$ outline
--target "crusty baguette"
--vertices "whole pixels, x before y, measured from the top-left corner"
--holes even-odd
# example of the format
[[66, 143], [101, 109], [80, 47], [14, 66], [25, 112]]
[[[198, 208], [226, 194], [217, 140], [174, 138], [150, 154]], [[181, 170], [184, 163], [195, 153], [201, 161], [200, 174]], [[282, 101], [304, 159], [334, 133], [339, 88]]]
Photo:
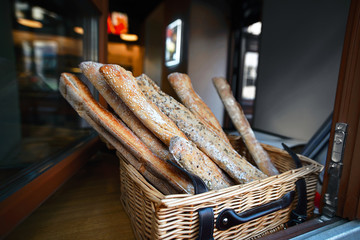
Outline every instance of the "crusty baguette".
[[[161, 179], [151, 172], [149, 171], [150, 169], [146, 168], [145, 164], [141, 162], [128, 152], [122, 144], [115, 138], [104, 128], [97, 123], [93, 121], [91, 117], [84, 112], [81, 113], [83, 119], [87, 121], [99, 134], [100, 138], [104, 141], [109, 149], [117, 149], [117, 156], [119, 152], [126, 158], [127, 162], [133, 166], [140, 174], [156, 188], [165, 195], [174, 194], [180, 193], [180, 192], [173, 187], [168, 182]], [[191, 188], [191, 194], [193, 191]], [[182, 194], [183, 191], [181, 189]]]
[[143, 142], [152, 152], [162, 159], [167, 160], [172, 160], [173, 158], [168, 149], [155, 135], [144, 126], [141, 122], [130, 110], [124, 103], [116, 94], [107, 83], [99, 71], [100, 67], [104, 65], [103, 64], [87, 61], [89, 62], [83, 62], [79, 65], [82, 72], [99, 92], [114, 111], [121, 119]]
[[207, 159], [204, 159], [205, 155], [198, 149], [194, 143], [190, 141], [180, 137], [172, 137], [169, 148], [170, 152], [174, 155], [175, 159], [179, 165], [189, 172], [193, 173], [202, 179], [209, 189], [213, 190], [220, 189], [230, 186], [228, 184], [220, 179], [215, 178], [216, 174], [211, 171], [205, 163]]
[[187, 74], [174, 72], [168, 75], [168, 80], [172, 87], [183, 104], [209, 128], [216, 132], [222, 139], [230, 144], [229, 140], [227, 137], [220, 124], [211, 110], [208, 106], [195, 91], [193, 88], [190, 77]]
[[278, 170], [273, 165], [268, 154], [262, 147], [255, 137], [254, 133], [240, 105], [236, 100], [233, 95], [230, 86], [224, 78], [217, 77], [213, 78], [213, 82], [217, 90], [228, 113], [234, 125], [240, 134], [246, 145], [257, 166], [265, 173], [270, 176], [279, 174]]
[[[121, 67], [117, 65], [105, 65], [99, 69], [109, 85], [120, 97], [123, 101], [145, 125], [157, 135], [165, 144], [170, 145], [171, 138], [176, 136], [187, 139], [183, 132], [179, 130], [175, 123], [159, 110], [157, 106], [148, 100], [142, 92], [136, 82], [136, 80], [131, 74]], [[220, 168], [208, 157], [203, 152], [199, 151], [199, 154], [195, 156], [186, 155], [186, 157], [191, 157], [188, 162], [193, 161], [200, 165], [205, 165], [207, 169], [207, 174], [212, 174], [211, 183], [209, 183], [208, 179], [203, 179], [204, 181], [208, 181], [210, 189], [221, 189], [219, 188], [230, 186], [231, 184], [224, 175]], [[201, 159], [196, 157], [201, 155]], [[192, 172], [197, 175], [200, 173]]]
[[108, 136], [107, 140], [112, 142], [116, 147], [115, 140], [119, 141], [129, 151], [157, 176], [165, 181], [169, 182], [177, 191], [191, 193], [193, 188], [192, 184], [185, 178], [179, 172], [175, 167], [154, 155], [130, 129], [123, 123], [104, 108], [97, 102], [93, 98], [87, 87], [74, 75], [67, 73], [61, 74], [59, 88], [61, 93], [64, 97], [80, 115], [88, 120], [90, 119], [89, 124], [93, 124], [93, 127], [100, 126], [104, 129], [103, 133], [109, 133], [102, 136]]
[[[116, 156], [117, 154], [118, 158], [120, 158], [134, 167], [144, 178], [162, 193], [165, 195], [174, 194], [178, 194], [179, 192], [175, 189], [166, 181], [164, 181], [158, 177], [146, 168], [146, 166], [142, 163], [128, 151], [120, 144], [120, 148], [117, 148]], [[188, 177], [186, 176], [184, 175], [184, 177]]]
[[[182, 193], [183, 191], [180, 192], [171, 185], [166, 181], [156, 176], [156, 172], [154, 175], [151, 171], [151, 169], [146, 168], [145, 164], [141, 162], [126, 150], [124, 146], [116, 139], [105, 129], [97, 123], [92, 120], [87, 114], [83, 113], [82, 115], [83, 119], [87, 121], [89, 124], [91, 126], [98, 132], [102, 139], [110, 150], [112, 148], [117, 150], [117, 155], [119, 158], [121, 154], [125, 160], [130, 164], [149, 182], [162, 193], [165, 195]], [[193, 193], [193, 189], [191, 187], [190, 193]], [[180, 171], [179, 174], [183, 174]]]
[[196, 144], [198, 148], [208, 155], [213, 161], [234, 179], [237, 183], [244, 183], [264, 178], [267, 176], [249, 163], [233, 149], [231, 145], [224, 141], [215, 133], [207, 128], [190, 110], [170, 96], [161, 91], [159, 87], [148, 77], [144, 74], [143, 74], [137, 78], [138, 84], [141, 89], [148, 98], [154, 103], [171, 119], [175, 122], [180, 129], [184, 132], [186, 136]]
[[100, 73], [104, 76], [107, 83], [144, 125], [156, 135], [161, 140], [169, 147], [171, 137], [176, 136], [187, 138], [178, 128], [175, 124], [160, 111], [156, 105], [149, 101], [148, 101], [139, 88], [131, 73], [117, 65], [106, 64], [100, 68]]

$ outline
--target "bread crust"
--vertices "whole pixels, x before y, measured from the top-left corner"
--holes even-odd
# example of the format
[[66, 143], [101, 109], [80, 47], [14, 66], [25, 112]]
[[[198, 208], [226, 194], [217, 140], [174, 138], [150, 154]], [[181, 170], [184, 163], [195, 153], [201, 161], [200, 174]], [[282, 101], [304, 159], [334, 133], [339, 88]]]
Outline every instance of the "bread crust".
[[151, 131], [164, 143], [169, 146], [171, 137], [175, 136], [186, 137], [171, 120], [162, 113], [155, 104], [147, 100], [147, 99], [139, 88], [132, 74], [121, 67], [117, 65], [106, 64], [100, 68], [100, 73], [104, 76], [107, 83], [144, 125]]
[[[95, 101], [87, 87], [75, 76], [69, 73], [63, 73], [60, 78], [59, 89], [64, 98], [68, 101], [81, 117], [84, 117], [93, 127], [98, 129], [108, 141], [112, 143], [114, 147], [120, 150], [119, 146], [117, 142], [121, 143], [132, 154], [148, 169], [157, 176], [167, 182], [179, 192], [193, 193], [193, 187], [187, 178], [184, 178], [174, 166], [162, 160], [152, 153], [132, 131], [123, 123], [104, 108], [96, 101]], [[156, 183], [153, 184], [156, 188]]]
[[202, 179], [206, 185], [210, 190], [217, 190], [231, 186], [228, 183], [222, 180], [223, 177], [220, 178], [216, 177], [218, 175], [211, 170], [214, 169], [209, 167], [206, 163], [205, 155], [198, 149], [194, 143], [190, 141], [180, 137], [175, 136], [171, 140], [169, 148], [170, 151], [174, 156], [177, 163], [186, 170], [196, 175]]
[[172, 87], [175, 91], [177, 95], [185, 106], [209, 128], [215, 132], [225, 141], [230, 144], [230, 142], [222, 128], [222, 127], [211, 110], [208, 106], [195, 91], [193, 88], [190, 77], [187, 74], [175, 72], [168, 75], [168, 80]]
[[255, 135], [240, 105], [233, 96], [230, 86], [224, 78], [217, 77], [213, 78], [213, 82], [229, 115], [234, 125], [240, 134], [256, 164], [262, 172], [270, 176], [279, 174], [278, 170], [275, 167], [272, 163], [268, 154], [262, 147], [255, 137]]
[[81, 71], [99, 92], [114, 111], [125, 123], [143, 142], [150, 150], [160, 158], [166, 160], [174, 160], [168, 149], [154, 134], [145, 127], [142, 123], [130, 110], [121, 99], [117, 95], [106, 82], [104, 78], [99, 71], [103, 64], [87, 61], [89, 62], [81, 62], [80, 67]]
[[137, 78], [138, 84], [141, 89], [148, 98], [151, 101], [159, 107], [169, 118], [173, 120], [189, 139], [193, 141], [197, 146], [201, 150], [207, 155], [221, 168], [227, 173], [237, 182], [241, 184], [255, 180], [259, 180], [267, 176], [248, 162], [233, 149], [231, 145], [222, 140], [218, 135], [208, 128], [192, 114], [190, 110], [170, 96], [161, 91], [159, 87], [148, 77], [144, 74], [143, 74]]
[[150, 183], [162, 193], [165, 195], [176, 194], [180, 193], [172, 186], [166, 181], [164, 181], [158, 177], [146, 168], [147, 167], [143, 164], [120, 144], [120, 148], [117, 148], [116, 155], [123, 160], [131, 165]]
[[[184, 133], [178, 129], [174, 122], [161, 112], [155, 104], [148, 100], [139, 87], [134, 76], [121, 67], [113, 65], [105, 65], [99, 69], [111, 88], [117, 93], [124, 102], [143, 123], [146, 126], [166, 144], [169, 146], [170, 142], [173, 137], [180, 137], [187, 140], [187, 138]], [[190, 157], [187, 162], [196, 162], [200, 165], [204, 165], [212, 175], [212, 179], [202, 179], [208, 182], [209, 189], [218, 189], [230, 186], [231, 183], [224, 178], [223, 173], [219, 167], [209, 158], [202, 152], [199, 149], [196, 156], [187, 155], [183, 157]], [[197, 175], [202, 174], [198, 172], [192, 172]]]

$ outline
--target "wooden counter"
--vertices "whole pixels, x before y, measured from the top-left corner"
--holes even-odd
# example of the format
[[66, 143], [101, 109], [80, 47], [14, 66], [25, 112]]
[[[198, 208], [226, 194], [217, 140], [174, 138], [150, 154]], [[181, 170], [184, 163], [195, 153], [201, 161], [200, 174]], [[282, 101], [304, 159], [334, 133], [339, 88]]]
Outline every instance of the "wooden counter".
[[118, 239], [126, 240], [129, 239], [135, 239], [132, 232], [130, 221], [121, 204], [120, 197], [119, 163], [117, 158], [107, 152], [100, 152], [92, 159], [73, 177], [66, 183], [40, 207], [4, 239], [21, 240], [19, 239], [35, 240], [76, 239], [80, 240], [109, 239], [107, 240]]

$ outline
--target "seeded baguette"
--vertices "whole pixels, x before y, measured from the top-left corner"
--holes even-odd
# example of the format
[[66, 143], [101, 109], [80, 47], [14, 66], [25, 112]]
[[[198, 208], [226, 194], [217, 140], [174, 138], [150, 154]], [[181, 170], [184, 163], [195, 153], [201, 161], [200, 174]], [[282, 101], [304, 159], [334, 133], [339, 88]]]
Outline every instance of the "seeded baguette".
[[[187, 171], [195, 174], [202, 179], [209, 189], [215, 190], [224, 188], [230, 186], [224, 182], [217, 182], [214, 186], [214, 177], [211, 172], [208, 171], [208, 167], [206, 164], [202, 164], [207, 161], [203, 158], [207, 155], [205, 155], [198, 149], [194, 143], [190, 141], [180, 137], [175, 136], [171, 139], [169, 149], [175, 158], [176, 162]], [[194, 159], [199, 159], [195, 162]]]
[[139, 88], [131, 73], [128, 72], [120, 66], [116, 65], [106, 64], [100, 68], [100, 72], [104, 77], [107, 83], [144, 125], [156, 135], [161, 140], [169, 147], [171, 137], [175, 136], [186, 137], [171, 120], [162, 113], [154, 103], [148, 101]]
[[166, 160], [174, 160], [168, 149], [155, 135], [144, 126], [141, 122], [130, 110], [124, 103], [116, 94], [106, 82], [104, 78], [99, 71], [100, 67], [104, 65], [103, 64], [87, 61], [89, 62], [81, 62], [80, 67], [81, 71], [99, 92], [114, 111], [121, 119], [143, 142], [150, 150], [160, 158]]
[[225, 141], [230, 144], [231, 144], [220, 124], [211, 110], [207, 105], [195, 91], [193, 88], [190, 77], [186, 74], [180, 73], [175, 72], [168, 75], [168, 80], [172, 87], [183, 104], [201, 121], [209, 128], [215, 132]]
[[255, 135], [240, 105], [236, 100], [233, 95], [230, 86], [224, 78], [217, 77], [213, 78], [213, 82], [230, 117], [234, 125], [240, 134], [246, 146], [254, 160], [256, 164], [259, 168], [263, 172], [270, 176], [279, 174], [278, 170], [275, 167], [272, 163], [268, 154], [262, 147], [255, 137]]
[[222, 140], [218, 135], [204, 125], [190, 110], [170, 96], [161, 91], [159, 87], [148, 77], [144, 74], [143, 74], [137, 78], [138, 85], [148, 99], [158, 106], [161, 110], [164, 113], [175, 122], [178, 127], [184, 132], [186, 136], [196, 144], [198, 148], [211, 158], [215, 163], [227, 173], [237, 182], [241, 184], [267, 177], [265, 174], [248, 162], [233, 149], [231, 145]]
[[[69, 73], [62, 73], [60, 79], [59, 88], [62, 95], [67, 100], [80, 116], [86, 119], [95, 128], [101, 125], [100, 133], [103, 133], [109, 142], [111, 141], [114, 147], [117, 146], [116, 141], [120, 143], [143, 164], [146, 168], [164, 181], [168, 183], [179, 192], [193, 193], [193, 186], [174, 166], [162, 160], [152, 153], [132, 131], [123, 123], [104, 108], [99, 103], [95, 101], [87, 87], [75, 76]], [[155, 188], [157, 185], [155, 182], [154, 184]]]
[[[184, 133], [178, 129], [174, 122], [161, 112], [155, 104], [147, 100], [147, 99], [140, 89], [136, 82], [136, 80], [131, 74], [121, 67], [117, 65], [105, 65], [99, 69], [109, 85], [130, 109], [143, 123], [146, 126], [167, 145], [170, 145], [171, 138], [176, 136], [187, 139]], [[197, 164], [206, 166], [206, 174], [210, 174], [212, 176], [211, 180], [211, 184], [208, 185], [210, 189], [219, 189], [223, 187], [227, 187], [231, 185], [227, 180], [220, 168], [208, 157], [203, 152], [199, 151], [199, 154], [195, 156], [186, 156], [192, 158], [187, 161], [197, 162]], [[204, 173], [198, 172], [192, 172], [197, 175], [201, 175]], [[196, 157], [201, 155], [201, 159]]]

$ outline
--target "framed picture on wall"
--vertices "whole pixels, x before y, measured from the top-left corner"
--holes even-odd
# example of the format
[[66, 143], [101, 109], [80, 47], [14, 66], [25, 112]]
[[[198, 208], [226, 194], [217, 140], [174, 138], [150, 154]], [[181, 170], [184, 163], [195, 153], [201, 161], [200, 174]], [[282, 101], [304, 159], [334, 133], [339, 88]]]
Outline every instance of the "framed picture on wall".
[[182, 43], [181, 42], [182, 36], [181, 38], [182, 30], [182, 20], [178, 19], [168, 25], [166, 29], [165, 54], [165, 65], [169, 67], [174, 66], [180, 63], [180, 59], [181, 47]]

